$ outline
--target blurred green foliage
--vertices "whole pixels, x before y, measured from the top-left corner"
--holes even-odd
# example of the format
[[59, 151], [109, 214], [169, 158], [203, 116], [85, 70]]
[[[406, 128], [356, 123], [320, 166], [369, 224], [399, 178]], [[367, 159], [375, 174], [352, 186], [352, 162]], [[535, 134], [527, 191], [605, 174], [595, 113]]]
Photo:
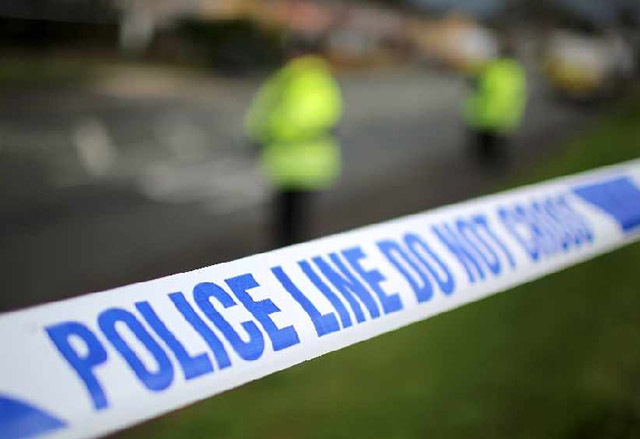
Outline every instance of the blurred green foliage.
[[[591, 261], [481, 301], [311, 361], [195, 405], [121, 434], [123, 438], [151, 437], [160, 439], [189, 438], [470, 438], [640, 438], [640, 279], [638, 275], [640, 244], [636, 244]], [[535, 169], [519, 183], [534, 182], [640, 156], [640, 104], [629, 102], [591, 131], [570, 143], [558, 156]]]

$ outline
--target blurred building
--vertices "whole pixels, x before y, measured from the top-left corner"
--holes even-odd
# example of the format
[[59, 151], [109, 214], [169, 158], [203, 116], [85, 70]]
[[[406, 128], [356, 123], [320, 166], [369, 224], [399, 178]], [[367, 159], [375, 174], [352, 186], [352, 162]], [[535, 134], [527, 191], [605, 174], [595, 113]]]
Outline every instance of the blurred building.
[[334, 61], [345, 63], [377, 62], [392, 55], [403, 54], [402, 49], [406, 46], [405, 17], [400, 11], [370, 4], [366, 2], [358, 3], [335, 1], [318, 2], [306, 0], [273, 0], [259, 3], [261, 6], [253, 9], [253, 17], [257, 22], [272, 28], [278, 28], [286, 32], [299, 33], [316, 36], [323, 41], [327, 53]]
[[233, 19], [244, 19], [248, 18], [255, 19], [269, 19], [274, 13], [273, 9], [279, 7], [278, 2], [271, 0], [197, 0], [199, 4], [198, 14], [201, 18], [206, 20]]
[[406, 19], [400, 12], [390, 9], [371, 6], [359, 6], [351, 5], [343, 10], [331, 31], [328, 41], [328, 49], [334, 58], [343, 62], [353, 61], [368, 62], [377, 62], [389, 60], [396, 60], [406, 54], [406, 38], [405, 27]]
[[411, 39], [419, 58], [428, 61], [450, 68], [467, 72], [473, 72], [498, 54], [498, 44], [497, 37], [493, 31], [474, 20], [458, 14], [454, 14], [437, 20], [429, 19], [413, 20], [410, 27]]

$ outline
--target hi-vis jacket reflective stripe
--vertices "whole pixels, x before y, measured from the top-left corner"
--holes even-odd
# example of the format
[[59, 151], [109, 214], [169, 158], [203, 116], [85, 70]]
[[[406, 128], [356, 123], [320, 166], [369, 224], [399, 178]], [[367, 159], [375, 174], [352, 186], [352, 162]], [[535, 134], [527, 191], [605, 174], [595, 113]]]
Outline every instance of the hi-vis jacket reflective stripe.
[[245, 121], [245, 127], [248, 137], [253, 141], [262, 145], [262, 157], [264, 170], [268, 178], [278, 187], [288, 189], [320, 189], [331, 185], [338, 176], [341, 166], [340, 146], [332, 133], [341, 116], [342, 110], [341, 93], [325, 61], [318, 57], [306, 56], [292, 61], [267, 81], [255, 98]]
[[479, 75], [476, 89], [465, 103], [465, 117], [468, 124], [477, 129], [484, 129], [499, 132], [509, 132], [517, 128], [521, 121], [527, 98], [527, 88], [524, 70], [518, 62], [512, 59], [502, 58], [491, 62]]

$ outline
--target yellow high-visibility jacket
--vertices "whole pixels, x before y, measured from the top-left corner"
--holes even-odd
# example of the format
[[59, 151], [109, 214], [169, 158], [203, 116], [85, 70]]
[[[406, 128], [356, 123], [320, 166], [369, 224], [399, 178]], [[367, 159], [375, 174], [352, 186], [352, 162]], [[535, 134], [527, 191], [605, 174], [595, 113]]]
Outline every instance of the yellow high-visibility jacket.
[[508, 133], [516, 129], [521, 121], [527, 101], [527, 87], [525, 73], [523, 67], [515, 60], [507, 58], [501, 58], [490, 62], [480, 73], [478, 77], [475, 92], [466, 100], [464, 111], [467, 124], [476, 129], [485, 130], [501, 133]]
[[271, 78], [266, 83], [259, 91], [252, 104], [245, 120], [246, 135], [254, 142], [262, 146], [262, 163], [265, 173], [272, 183], [281, 189], [302, 190], [316, 190], [328, 187], [336, 181], [341, 169], [341, 159], [340, 146], [333, 132], [339, 121], [342, 113], [342, 100], [339, 87], [333, 77], [327, 64], [323, 59], [313, 56], [305, 56], [291, 61]]

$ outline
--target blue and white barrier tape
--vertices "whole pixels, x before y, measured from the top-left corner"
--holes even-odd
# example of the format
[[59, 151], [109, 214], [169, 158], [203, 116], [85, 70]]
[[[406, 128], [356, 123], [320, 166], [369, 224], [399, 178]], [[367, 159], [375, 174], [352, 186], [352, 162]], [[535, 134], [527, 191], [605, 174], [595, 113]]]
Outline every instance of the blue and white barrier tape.
[[33, 437], [82, 438], [107, 434], [330, 352], [546, 275], [634, 241], [640, 236], [640, 160], [457, 204], [223, 264], [103, 292], [0, 315], [0, 439]]

